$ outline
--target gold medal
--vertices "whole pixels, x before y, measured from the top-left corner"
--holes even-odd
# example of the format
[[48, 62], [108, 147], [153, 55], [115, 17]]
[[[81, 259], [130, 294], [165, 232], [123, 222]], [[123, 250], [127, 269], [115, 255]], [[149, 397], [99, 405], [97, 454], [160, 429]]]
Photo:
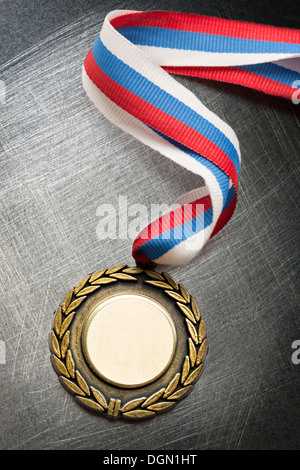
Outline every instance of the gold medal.
[[153, 417], [170, 409], [191, 391], [196, 381], [201, 375], [207, 350], [207, 343], [204, 324], [195, 301], [183, 286], [175, 281], [170, 275], [140, 268], [122, 265], [109, 269], [104, 269], [88, 276], [69, 292], [55, 313], [50, 339], [50, 344], [52, 364], [61, 382], [80, 404], [94, 411], [111, 418], [143, 419]]

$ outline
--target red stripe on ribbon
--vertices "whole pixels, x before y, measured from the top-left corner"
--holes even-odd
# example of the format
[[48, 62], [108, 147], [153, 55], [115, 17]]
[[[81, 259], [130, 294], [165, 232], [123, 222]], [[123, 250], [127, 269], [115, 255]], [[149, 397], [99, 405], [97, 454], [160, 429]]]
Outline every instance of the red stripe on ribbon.
[[235, 210], [237, 202], [237, 195], [236, 193], [232, 201], [228, 207], [223, 211], [219, 217], [214, 229], [210, 237], [211, 238], [213, 237], [225, 226], [232, 216]]
[[[167, 232], [172, 229], [182, 226], [199, 215], [211, 208], [211, 201], [210, 196], [204, 196], [204, 197], [188, 204], [186, 204], [164, 215], [152, 222], [146, 227], [142, 231], [134, 241], [132, 248], [132, 255], [139, 263], [148, 263], [151, 261], [142, 251], [138, 253], [138, 251], [146, 242]], [[191, 209], [187, 210], [190, 205]]]
[[132, 251], [132, 255], [136, 262], [139, 263], [145, 264], [149, 264], [153, 263], [153, 260], [152, 260], [145, 255], [145, 254], [141, 252], [137, 252], [134, 247], [134, 245], [133, 244]]
[[237, 84], [273, 95], [280, 96], [291, 100], [293, 93], [298, 89], [291, 86], [286, 85], [252, 72], [233, 67], [167, 67], [163, 67], [168, 73], [191, 76], [195, 77], [215, 80], [223, 82]]
[[246, 39], [291, 43], [300, 44], [300, 30], [289, 28], [284, 28], [241, 21], [225, 19], [201, 15], [173, 12], [152, 11], [154, 12], [142, 12], [125, 14], [115, 18], [110, 21], [111, 25], [116, 29], [124, 27], [142, 26], [147, 27], [154, 27], [177, 30], [211, 34]]
[[[190, 221], [206, 211], [211, 208], [211, 199], [209, 195], [182, 206], [162, 216], [151, 223], [142, 230], [134, 242], [134, 253], [145, 243], [151, 239], [163, 234]], [[188, 211], [187, 207], [191, 207]]]

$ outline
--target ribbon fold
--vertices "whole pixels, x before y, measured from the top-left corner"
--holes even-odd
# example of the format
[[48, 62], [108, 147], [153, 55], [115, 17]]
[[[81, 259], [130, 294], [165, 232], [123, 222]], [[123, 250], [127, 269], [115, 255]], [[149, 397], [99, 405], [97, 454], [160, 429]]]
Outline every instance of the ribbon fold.
[[183, 167], [204, 179], [205, 185], [181, 197], [174, 208], [144, 228], [133, 243], [132, 255], [138, 263], [175, 264], [185, 264], [197, 255], [208, 240], [221, 230], [230, 219], [236, 207], [241, 159], [238, 140], [232, 128], [204, 106], [198, 98], [169, 74], [177, 74], [210, 79], [242, 85], [267, 93], [290, 99], [299, 94], [300, 80], [300, 30], [255, 24], [192, 14], [158, 11], [145, 12], [127, 11], [113, 11], [107, 15], [100, 33], [84, 62], [82, 74], [83, 86], [88, 96], [104, 116], [120, 128]]

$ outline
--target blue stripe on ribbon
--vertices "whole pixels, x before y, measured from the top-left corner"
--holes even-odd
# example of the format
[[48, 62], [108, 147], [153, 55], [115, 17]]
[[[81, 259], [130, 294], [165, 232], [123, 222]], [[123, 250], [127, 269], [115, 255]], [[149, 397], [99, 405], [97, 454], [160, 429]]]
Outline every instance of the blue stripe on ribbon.
[[154, 260], [159, 258], [177, 245], [208, 227], [212, 222], [213, 211], [212, 207], [203, 213], [183, 224], [146, 241], [143, 245], [142, 244], [136, 252], [142, 252], [150, 259]]
[[227, 175], [216, 165], [202, 156], [194, 152], [178, 142], [162, 133], [156, 130], [149, 126], [151, 129], [171, 143], [182, 151], [201, 163], [204, 166], [212, 172], [216, 179], [218, 183], [222, 193], [223, 199], [223, 211], [227, 206], [228, 193], [229, 183], [229, 179]]
[[134, 26], [132, 27], [123, 27], [118, 29], [118, 32], [131, 42], [137, 45], [169, 48], [185, 50], [225, 53], [300, 53], [300, 44], [270, 41], [238, 38], [218, 35], [203, 33], [185, 31], [154, 27]]
[[231, 187], [228, 192], [227, 198], [225, 204], [224, 204], [222, 212], [226, 210], [229, 206], [233, 200], [235, 196], [236, 192], [234, 186], [231, 186]]
[[258, 64], [243, 66], [238, 66], [237, 68], [252, 72], [266, 78], [271, 79], [285, 85], [292, 86], [293, 82], [300, 80], [300, 75], [299, 73], [283, 67], [276, 64], [270, 63], [261, 63], [263, 64]]
[[97, 64], [103, 71], [107, 75], [119, 84], [134, 94], [195, 130], [211, 141], [226, 153], [236, 168], [237, 173], [239, 173], [240, 165], [239, 157], [236, 149], [229, 139], [218, 129], [211, 123], [196, 112], [137, 72], [115, 56], [106, 48], [99, 37], [98, 37], [94, 44], [92, 51], [95, 60]]

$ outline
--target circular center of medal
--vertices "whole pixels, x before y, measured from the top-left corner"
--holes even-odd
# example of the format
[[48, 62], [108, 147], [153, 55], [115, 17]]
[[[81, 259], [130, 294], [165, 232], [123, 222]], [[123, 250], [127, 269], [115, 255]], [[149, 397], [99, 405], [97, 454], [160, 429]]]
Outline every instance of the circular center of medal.
[[97, 305], [91, 313], [84, 326], [82, 340], [84, 354], [91, 368], [102, 378], [112, 384], [126, 388], [133, 388], [145, 385], [157, 379], [169, 366], [174, 354], [176, 343], [176, 331], [172, 320], [166, 310], [159, 304], [147, 296], [136, 294], [120, 294], [108, 298]]

